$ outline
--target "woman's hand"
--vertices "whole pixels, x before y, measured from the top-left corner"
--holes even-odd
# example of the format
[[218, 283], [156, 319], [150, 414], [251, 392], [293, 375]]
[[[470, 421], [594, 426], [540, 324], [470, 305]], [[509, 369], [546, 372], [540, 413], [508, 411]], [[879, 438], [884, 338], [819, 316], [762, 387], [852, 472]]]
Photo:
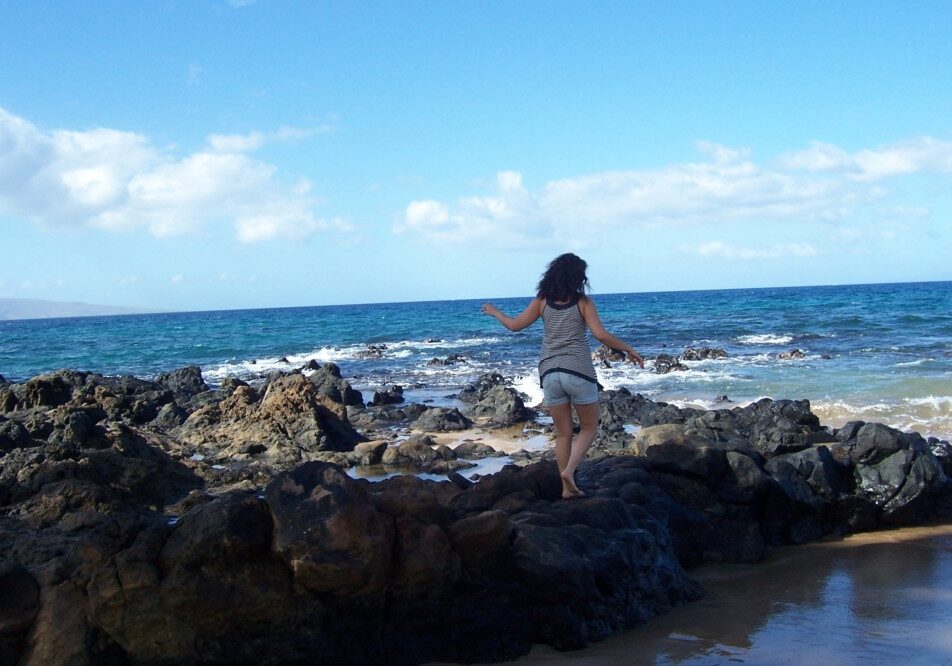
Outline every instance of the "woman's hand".
[[632, 348], [629, 348], [627, 351], [629, 361], [634, 364], [638, 364], [642, 368], [644, 368], [644, 360], [642, 356], [636, 351]]
[[482, 313], [498, 318], [501, 313], [497, 307], [490, 303], [484, 303], [482, 307]]

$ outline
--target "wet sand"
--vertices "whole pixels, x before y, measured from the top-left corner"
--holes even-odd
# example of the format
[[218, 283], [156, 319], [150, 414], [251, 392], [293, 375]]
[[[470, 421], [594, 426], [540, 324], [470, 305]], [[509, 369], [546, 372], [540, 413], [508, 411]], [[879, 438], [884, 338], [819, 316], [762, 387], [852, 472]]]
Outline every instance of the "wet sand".
[[550, 442], [550, 438], [540, 429], [520, 424], [506, 428], [484, 428], [476, 427], [465, 430], [442, 433], [422, 433], [429, 435], [436, 442], [453, 448], [466, 441], [473, 441], [491, 446], [495, 449], [508, 455], [522, 449], [539, 451], [554, 446], [554, 442]]
[[690, 572], [708, 592], [702, 600], [679, 608], [643, 626], [577, 652], [558, 652], [546, 646], [535, 646], [528, 656], [510, 663], [522, 666], [559, 663], [611, 665], [664, 664], [822, 664], [826, 666], [845, 664], [952, 664], [952, 524], [863, 534], [841, 540], [776, 549], [763, 562], [753, 565], [706, 565]]

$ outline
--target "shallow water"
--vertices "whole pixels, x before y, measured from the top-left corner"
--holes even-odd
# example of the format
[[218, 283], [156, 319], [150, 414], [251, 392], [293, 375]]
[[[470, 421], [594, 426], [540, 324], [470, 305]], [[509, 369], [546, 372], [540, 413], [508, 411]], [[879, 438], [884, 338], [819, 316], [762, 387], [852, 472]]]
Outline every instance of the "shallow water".
[[639, 664], [931, 664], [952, 663], [952, 525], [865, 534], [838, 541], [777, 549], [763, 562], [753, 565], [707, 565], [692, 572], [708, 592], [702, 600], [678, 608], [640, 628], [576, 652], [560, 652], [537, 645], [527, 657], [510, 663], [525, 666], [554, 663], [624, 665]]

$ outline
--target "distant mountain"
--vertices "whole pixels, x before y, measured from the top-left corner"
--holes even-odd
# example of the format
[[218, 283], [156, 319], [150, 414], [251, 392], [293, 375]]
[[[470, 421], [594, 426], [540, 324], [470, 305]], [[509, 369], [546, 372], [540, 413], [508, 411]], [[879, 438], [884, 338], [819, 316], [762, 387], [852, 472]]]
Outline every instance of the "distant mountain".
[[141, 314], [155, 311], [138, 308], [92, 304], [80, 302], [62, 302], [34, 299], [10, 299], [0, 298], [0, 320], [34, 319], [47, 318], [97, 316], [127, 314]]

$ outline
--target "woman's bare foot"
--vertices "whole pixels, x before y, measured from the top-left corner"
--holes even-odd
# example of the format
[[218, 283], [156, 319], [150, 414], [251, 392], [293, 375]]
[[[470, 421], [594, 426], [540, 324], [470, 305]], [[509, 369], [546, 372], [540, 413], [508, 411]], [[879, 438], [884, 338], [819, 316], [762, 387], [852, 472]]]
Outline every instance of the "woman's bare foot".
[[585, 493], [576, 486], [574, 479], [574, 473], [570, 474], [566, 472], [562, 472], [560, 476], [562, 483], [562, 499], [572, 499], [585, 496]]

